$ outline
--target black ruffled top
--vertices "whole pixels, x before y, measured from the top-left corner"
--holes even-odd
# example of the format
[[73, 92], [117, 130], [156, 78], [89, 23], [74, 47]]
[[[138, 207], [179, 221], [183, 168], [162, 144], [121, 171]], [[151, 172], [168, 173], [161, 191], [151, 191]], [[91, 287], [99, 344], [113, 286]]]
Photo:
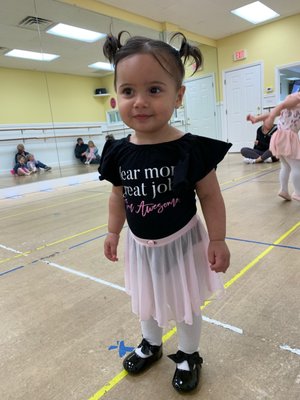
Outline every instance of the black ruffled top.
[[126, 214], [129, 227], [136, 236], [147, 239], [158, 239], [172, 234], [186, 225], [196, 212], [195, 184], [209, 173], [224, 157], [232, 144], [221, 141], [187, 133], [177, 140], [156, 144], [137, 145], [130, 142], [130, 136], [119, 140], [107, 141], [103, 149], [99, 168], [100, 180], [107, 180], [116, 186], [123, 186]]

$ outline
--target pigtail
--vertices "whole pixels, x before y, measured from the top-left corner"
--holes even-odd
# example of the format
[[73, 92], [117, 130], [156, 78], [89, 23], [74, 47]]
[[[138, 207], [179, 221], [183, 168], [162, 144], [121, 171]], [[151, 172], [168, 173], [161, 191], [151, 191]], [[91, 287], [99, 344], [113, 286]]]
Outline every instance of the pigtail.
[[105, 42], [103, 46], [103, 52], [104, 56], [108, 59], [111, 64], [115, 64], [116, 53], [120, 50], [123, 46], [121, 42], [121, 36], [125, 33], [130, 34], [126, 31], [122, 31], [118, 33], [120, 34], [116, 37], [111, 34], [107, 35]]
[[120, 33], [117, 38], [111, 34], [110, 34], [108, 35], [107, 36], [105, 42], [103, 46], [103, 52], [104, 56], [108, 59], [111, 64], [115, 64], [115, 57], [116, 53], [120, 47], [120, 44], [119, 39]]
[[183, 64], [185, 65], [187, 60], [191, 58], [195, 61], [195, 66], [193, 74], [203, 65], [203, 57], [201, 52], [199, 48], [188, 43], [188, 42], [185, 36], [180, 32], [176, 32], [178, 33], [173, 34], [170, 40], [171, 41], [176, 37], [181, 37], [181, 45], [179, 50], [178, 51], [179, 56], [182, 60], [183, 57]]

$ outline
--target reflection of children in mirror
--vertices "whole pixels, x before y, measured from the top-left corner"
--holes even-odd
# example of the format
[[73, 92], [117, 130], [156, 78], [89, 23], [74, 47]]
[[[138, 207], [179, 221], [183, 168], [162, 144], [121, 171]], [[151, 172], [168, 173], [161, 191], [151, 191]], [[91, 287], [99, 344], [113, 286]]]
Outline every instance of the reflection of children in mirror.
[[17, 175], [20, 176], [26, 176], [31, 175], [31, 171], [27, 168], [26, 162], [26, 158], [24, 156], [20, 155], [17, 159], [17, 161], [12, 171], [12, 173]]
[[[26, 151], [25, 150], [25, 146], [22, 144], [18, 144], [17, 147], [17, 152], [15, 155], [15, 163], [19, 162], [18, 161], [18, 157], [20, 156], [24, 156], [26, 159], [30, 153]], [[39, 171], [39, 169], [43, 169], [46, 171], [50, 171], [51, 169], [51, 167], [45, 164], [38, 160], [37, 160], [33, 157], [32, 161], [34, 161], [35, 165], [35, 166]], [[26, 163], [26, 160], [25, 161]]]
[[91, 140], [89, 141], [88, 142], [88, 147], [85, 153], [83, 154], [86, 156], [86, 160], [85, 164], [88, 165], [94, 160], [97, 160], [95, 159], [99, 158], [98, 149], [92, 140]]
[[34, 155], [32, 154], [28, 154], [26, 158], [27, 163], [26, 164], [28, 170], [33, 173], [36, 173], [38, 170], [36, 166], [36, 162], [34, 158]]

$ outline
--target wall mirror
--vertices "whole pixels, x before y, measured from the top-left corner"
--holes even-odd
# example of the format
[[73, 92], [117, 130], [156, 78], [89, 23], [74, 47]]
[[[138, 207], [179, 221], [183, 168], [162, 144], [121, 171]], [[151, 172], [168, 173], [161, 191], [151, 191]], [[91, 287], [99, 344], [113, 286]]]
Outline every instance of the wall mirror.
[[[39, 180], [82, 174], [96, 170], [98, 166], [85, 166], [75, 159], [74, 152], [77, 137], [83, 137], [85, 141], [93, 140], [101, 152], [107, 130], [115, 129], [117, 135], [124, 135], [124, 127], [115, 127], [113, 118], [109, 124], [106, 113], [112, 111], [110, 99], [114, 97], [111, 72], [89, 67], [93, 63], [106, 61], [102, 54], [102, 39], [89, 43], [53, 35], [47, 32], [49, 28], [61, 23], [103, 33], [112, 32], [116, 34], [122, 30], [127, 30], [132, 35], [142, 35], [154, 38], [163, 38], [162, 32], [62, 2], [53, 0], [0, 0], [1, 9], [0, 20], [0, 78], [1, 82], [0, 103], [0, 153], [2, 162], [0, 168], [0, 189], [18, 184], [24, 184]], [[9, 172], [12, 167], [17, 144], [23, 143], [27, 151], [34, 154], [36, 158], [52, 167], [51, 173], [42, 171], [38, 177], [34, 176], [15, 178]], [[215, 48], [207, 45], [200, 45], [205, 60], [203, 71], [192, 78], [193, 81], [209, 75], [214, 77], [214, 100], [217, 107], [219, 99], [217, 63], [217, 52]], [[46, 62], [13, 57], [6, 54], [13, 49], [26, 50], [38, 53], [45, 53], [60, 56], [52, 61]], [[186, 112], [180, 109], [177, 115], [177, 123], [186, 124]], [[95, 95], [96, 88], [104, 88], [107, 92]], [[189, 81], [190, 72], [186, 75]]]
[[296, 64], [292, 64], [278, 69], [277, 73], [279, 74], [280, 86], [280, 101], [283, 101], [287, 95], [295, 92], [299, 92], [300, 90], [300, 64], [298, 63]]

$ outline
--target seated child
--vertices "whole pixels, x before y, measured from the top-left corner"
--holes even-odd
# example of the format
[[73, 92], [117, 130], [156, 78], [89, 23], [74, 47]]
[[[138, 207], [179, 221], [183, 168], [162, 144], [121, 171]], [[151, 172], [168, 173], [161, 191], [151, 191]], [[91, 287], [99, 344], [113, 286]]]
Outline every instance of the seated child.
[[20, 176], [26, 176], [31, 175], [31, 173], [27, 167], [26, 163], [26, 159], [24, 156], [20, 155], [18, 158], [16, 163], [12, 171], [10, 172], [14, 171], [14, 174]]
[[86, 157], [86, 159], [85, 164], [87, 165], [91, 163], [95, 163], [100, 158], [98, 153], [98, 149], [92, 140], [88, 141], [88, 147], [84, 154]]
[[36, 162], [34, 158], [33, 154], [28, 154], [26, 157], [27, 162], [26, 165], [28, 170], [33, 173], [36, 173], [38, 170], [36, 166]]

